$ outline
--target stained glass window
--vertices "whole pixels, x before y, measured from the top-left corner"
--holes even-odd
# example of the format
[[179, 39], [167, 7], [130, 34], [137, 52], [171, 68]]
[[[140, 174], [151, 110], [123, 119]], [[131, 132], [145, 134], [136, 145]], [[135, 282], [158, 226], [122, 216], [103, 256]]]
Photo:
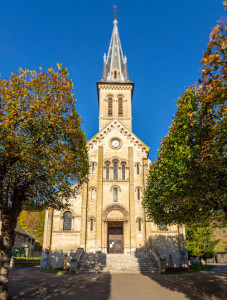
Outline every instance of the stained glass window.
[[138, 231], [141, 231], [141, 219], [138, 219]]
[[111, 117], [112, 117], [112, 109], [113, 111], [112, 106], [113, 106], [112, 102], [112, 98], [110, 96], [108, 99], [108, 116]]
[[124, 99], [120, 98], [118, 100], [118, 116], [121, 117], [123, 116], [123, 100]]
[[118, 200], [118, 192], [117, 188], [114, 188], [113, 191], [113, 202], [117, 202]]
[[95, 189], [93, 187], [91, 190], [91, 200], [94, 200], [95, 196]]
[[93, 231], [93, 221], [94, 223], [93, 219], [90, 219], [90, 230]]
[[122, 180], [125, 180], [125, 165], [123, 163], [122, 168]]
[[67, 211], [69, 212], [65, 212], [63, 216], [63, 230], [71, 230], [72, 220], [72, 216], [71, 212]]
[[109, 180], [109, 164], [106, 164], [106, 180]]
[[118, 163], [116, 162], [114, 162], [114, 180], [118, 180]]

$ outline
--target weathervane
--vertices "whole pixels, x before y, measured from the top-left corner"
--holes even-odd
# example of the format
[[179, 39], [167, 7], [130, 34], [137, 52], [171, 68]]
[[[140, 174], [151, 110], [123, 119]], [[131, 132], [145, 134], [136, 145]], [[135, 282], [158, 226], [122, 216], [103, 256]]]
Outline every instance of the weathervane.
[[114, 5], [113, 6], [114, 9], [110, 11], [113, 12], [114, 16], [114, 20], [117, 20], [117, 13], [121, 11], [117, 10], [117, 7], [118, 6]]

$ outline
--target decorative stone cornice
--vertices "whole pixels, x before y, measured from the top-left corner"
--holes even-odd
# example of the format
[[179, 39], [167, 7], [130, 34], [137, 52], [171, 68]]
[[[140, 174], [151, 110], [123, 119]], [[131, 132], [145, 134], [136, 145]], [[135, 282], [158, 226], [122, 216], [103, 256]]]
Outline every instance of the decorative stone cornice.
[[100, 84], [99, 82], [98, 87], [99, 89], [106, 90], [132, 90], [133, 88], [133, 84], [122, 85], [114, 83], [115, 84]]

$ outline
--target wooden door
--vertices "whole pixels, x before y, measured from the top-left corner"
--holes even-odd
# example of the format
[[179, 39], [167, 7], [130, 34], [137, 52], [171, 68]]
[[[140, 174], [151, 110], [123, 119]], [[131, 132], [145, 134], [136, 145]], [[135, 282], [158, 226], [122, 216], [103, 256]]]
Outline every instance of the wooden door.
[[108, 228], [108, 252], [111, 253], [115, 253], [115, 254], [119, 253], [123, 253], [123, 228], [118, 228], [112, 227], [114, 228]]

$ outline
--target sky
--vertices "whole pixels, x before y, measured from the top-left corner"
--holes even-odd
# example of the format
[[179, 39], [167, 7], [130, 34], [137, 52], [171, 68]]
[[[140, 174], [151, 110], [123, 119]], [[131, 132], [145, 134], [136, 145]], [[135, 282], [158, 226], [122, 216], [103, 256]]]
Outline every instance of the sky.
[[123, 52], [127, 59], [130, 80], [134, 82], [135, 86], [132, 104], [133, 132], [146, 144], [151, 148], [149, 157], [153, 162], [156, 158], [160, 143], [168, 131], [173, 115], [176, 111], [176, 103], [178, 98], [188, 86], [195, 83], [199, 79], [201, 68], [200, 62], [207, 45], [210, 32], [220, 18], [226, 15], [221, 0], [139, 0], [98, 0], [94, 1], [78, 0], [0, 0], [0, 67], [1, 79], [9, 77], [12, 72], [17, 72], [19, 67], [38, 70], [41, 64], [44, 70], [52, 66], [57, 70], [56, 63], [61, 62], [68, 70], [75, 87], [75, 95], [77, 99], [77, 109], [83, 120], [82, 128], [89, 139], [98, 132], [98, 105], [96, 84], [101, 78], [104, 51], [107, 54], [113, 27], [113, 15], [111, 11], [116, 4], [119, 11], [118, 18], [118, 25]]

